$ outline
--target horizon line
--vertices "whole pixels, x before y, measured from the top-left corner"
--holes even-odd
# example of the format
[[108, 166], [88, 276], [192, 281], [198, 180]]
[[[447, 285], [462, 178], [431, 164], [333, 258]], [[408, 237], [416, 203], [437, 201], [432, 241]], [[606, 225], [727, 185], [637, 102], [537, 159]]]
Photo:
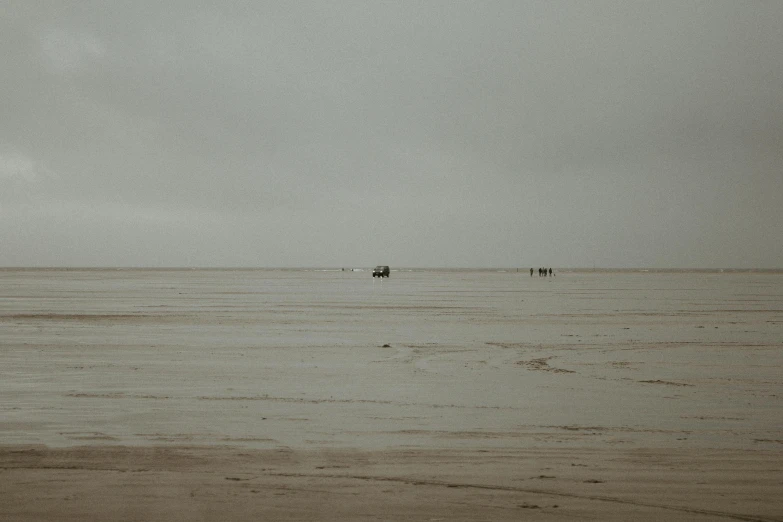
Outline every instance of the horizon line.
[[[45, 265], [40, 266], [32, 265], [25, 266], [17, 265], [0, 266], [0, 270], [316, 270], [345, 271], [366, 269], [370, 270], [374, 267], [370, 265], [352, 266], [244, 266], [238, 265], [212, 266], [208, 265], [190, 266], [165, 266], [101, 265]], [[675, 271], [735, 272], [750, 271], [783, 271], [782, 267], [648, 267], [644, 266], [612, 267], [580, 267], [550, 267], [554, 270], [565, 271], [594, 272], [609, 271], [654, 271], [658, 272]], [[530, 266], [511, 267], [497, 266], [468, 266], [456, 267], [434, 266], [399, 266], [391, 271], [407, 270], [412, 271], [442, 270], [447, 271], [465, 270], [484, 271], [530, 271]]]

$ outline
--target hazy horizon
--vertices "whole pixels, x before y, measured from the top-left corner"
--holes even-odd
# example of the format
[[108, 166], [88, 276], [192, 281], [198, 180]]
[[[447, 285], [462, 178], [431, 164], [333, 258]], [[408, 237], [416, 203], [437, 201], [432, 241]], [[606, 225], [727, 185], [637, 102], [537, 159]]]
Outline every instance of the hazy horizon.
[[[129, 266], [0, 266], [0, 271], [134, 271], [180, 271], [184, 270], [221, 271], [280, 271], [371, 272], [374, 267], [352, 265], [341, 267], [313, 265], [315, 266]], [[552, 267], [555, 276], [559, 273], [609, 273], [616, 272], [639, 273], [761, 273], [783, 273], [783, 268], [732, 267], [714, 268], [687, 268], [675, 267], [663, 268], [641, 267]], [[529, 273], [531, 267], [536, 273], [539, 266], [501, 267], [433, 266], [402, 266], [400, 267], [391, 267], [391, 272], [428, 271], [503, 272]]]
[[332, 266], [515, 267], [523, 263], [584, 267], [674, 268], [783, 267], [783, 243], [778, 239], [783, 219], [783, 2], [682, 1], [343, 1], [263, 2], [242, 0], [214, 3], [9, 0], [0, 19], [0, 96], [0, 266], [291, 267]]

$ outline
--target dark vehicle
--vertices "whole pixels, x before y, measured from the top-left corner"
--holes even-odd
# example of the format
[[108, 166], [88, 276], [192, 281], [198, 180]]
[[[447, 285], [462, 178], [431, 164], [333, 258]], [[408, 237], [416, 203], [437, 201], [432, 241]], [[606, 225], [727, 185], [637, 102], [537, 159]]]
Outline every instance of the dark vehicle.
[[390, 273], [390, 269], [389, 266], [379, 266], [381, 265], [374, 267], [373, 274], [372, 272], [373, 277], [389, 277]]

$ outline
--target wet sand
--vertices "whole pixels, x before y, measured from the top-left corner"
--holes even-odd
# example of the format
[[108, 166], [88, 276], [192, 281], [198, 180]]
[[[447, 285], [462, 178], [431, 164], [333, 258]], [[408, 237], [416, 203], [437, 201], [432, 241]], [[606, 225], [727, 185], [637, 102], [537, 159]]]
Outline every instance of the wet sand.
[[783, 520], [783, 275], [771, 273], [560, 273], [550, 278], [529, 277], [529, 272], [459, 271], [398, 271], [382, 281], [365, 272], [242, 270], [5, 270], [0, 277], [0, 520], [258, 520]]

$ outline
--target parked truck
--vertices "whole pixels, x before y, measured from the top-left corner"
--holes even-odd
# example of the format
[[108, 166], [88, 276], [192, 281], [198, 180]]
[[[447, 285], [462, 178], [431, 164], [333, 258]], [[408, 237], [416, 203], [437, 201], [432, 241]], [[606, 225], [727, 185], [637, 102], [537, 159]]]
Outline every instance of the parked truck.
[[374, 268], [373, 273], [372, 272], [373, 277], [386, 277], [388, 278], [390, 274], [390, 270], [389, 266], [383, 266], [379, 265]]

